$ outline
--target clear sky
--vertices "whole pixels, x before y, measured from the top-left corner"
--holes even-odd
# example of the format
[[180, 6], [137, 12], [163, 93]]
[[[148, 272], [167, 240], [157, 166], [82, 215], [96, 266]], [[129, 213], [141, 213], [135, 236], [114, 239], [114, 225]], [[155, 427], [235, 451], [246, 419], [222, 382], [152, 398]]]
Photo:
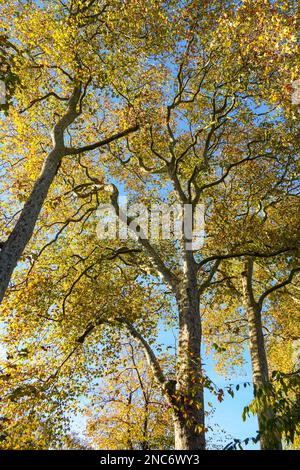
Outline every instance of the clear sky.
[[[211, 401], [216, 409], [213, 419], [216, 423], [233, 437], [233, 438], [242, 440], [248, 437], [255, 437], [257, 429], [257, 418], [252, 416], [248, 417], [244, 423], [242, 417], [243, 408], [250, 403], [253, 397], [252, 386], [247, 386], [245, 389], [242, 385], [239, 390], [240, 391], [235, 392], [234, 398], [225, 393], [223, 402], [219, 403], [216, 397], [212, 395], [206, 397], [206, 401]], [[205, 358], [206, 370], [208, 375], [218, 387], [223, 388], [227, 385], [232, 384], [236, 385], [245, 382], [251, 382], [251, 368], [249, 355], [246, 353], [247, 364], [244, 368], [245, 375], [241, 373], [240, 377], [237, 375], [227, 380], [223, 377], [219, 376], [214, 370], [214, 362], [210, 359]], [[258, 449], [259, 445], [250, 442], [245, 449]]]

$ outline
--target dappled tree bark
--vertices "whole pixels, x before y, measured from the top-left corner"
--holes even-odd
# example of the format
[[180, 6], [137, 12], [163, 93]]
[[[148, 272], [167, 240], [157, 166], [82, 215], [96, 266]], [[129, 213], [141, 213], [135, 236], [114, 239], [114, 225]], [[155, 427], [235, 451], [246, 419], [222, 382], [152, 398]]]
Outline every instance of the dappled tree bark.
[[179, 408], [174, 417], [175, 443], [176, 449], [187, 450], [205, 449], [204, 418], [204, 400], [203, 387], [201, 383], [201, 327], [199, 303], [199, 293], [197, 285], [196, 269], [197, 269], [192, 252], [185, 250], [183, 268], [183, 278], [178, 288], [177, 301], [179, 313], [179, 336], [177, 370], [177, 384], [176, 388], [178, 404]]
[[[294, 182], [298, 160], [293, 136], [295, 112], [290, 113], [290, 96], [284, 98], [283, 111], [274, 122], [274, 107], [282, 103], [282, 88], [289, 88], [290, 76], [297, 76], [294, 67], [281, 66], [282, 59], [296, 53], [296, 28], [290, 14], [273, 8], [273, 2], [262, 2], [254, 12], [251, 4], [239, 7], [235, 1], [223, 8], [223, 2], [175, 5], [166, 3], [149, 8], [145, 17], [142, 2], [125, 2], [120, 10], [118, 2], [103, 6], [94, 1], [77, 5], [59, 5], [62, 20], [55, 9], [41, 8], [41, 14], [30, 18], [30, 3], [21, 15], [13, 9], [6, 19], [6, 29], [15, 23], [22, 34], [15, 36], [26, 52], [29, 44], [33, 68], [21, 62], [22, 81], [29, 84], [26, 93], [33, 89], [31, 71], [51, 68], [51, 73], [34, 82], [37, 90], [54, 88], [47, 81], [59, 70], [65, 78], [56, 88], [63, 91], [66, 77], [91, 84], [91, 97], [83, 134], [91, 136], [102, 131], [102, 119], [106, 130], [106, 118], [99, 108], [98, 95], [108, 83], [110, 89], [102, 96], [114, 113], [109, 124], [142, 121], [144, 129], [138, 139], [127, 140], [127, 145], [108, 148], [101, 163], [93, 159], [83, 167], [96, 193], [75, 195], [82, 198], [95, 195], [107, 185], [118, 217], [136, 232], [139, 249], [113, 244], [106, 246], [91, 236], [84, 247], [82, 241], [89, 228], [84, 220], [72, 243], [78, 253], [65, 251], [62, 243], [57, 245], [53, 263], [50, 256], [41, 262], [41, 273], [35, 272], [28, 293], [22, 291], [28, 305], [12, 302], [11, 314], [27, 311], [43, 319], [60, 323], [79, 331], [74, 347], [55, 372], [55, 378], [68, 360], [79, 351], [88, 335], [104, 322], [113, 328], [125, 327], [143, 348], [161, 392], [165, 395], [174, 418], [175, 448], [182, 450], [205, 450], [204, 380], [201, 359], [201, 339], [200, 292], [209, 287], [220, 261], [255, 256], [269, 257], [299, 247], [297, 232], [285, 244], [285, 237], [274, 235], [272, 215], [277, 200], [290, 194], [295, 198], [298, 181]], [[137, 125], [110, 138], [78, 148], [67, 148], [64, 143], [64, 133], [80, 114], [82, 101], [87, 90], [75, 89], [70, 99], [67, 85], [67, 98], [52, 92], [33, 100], [22, 112], [50, 96], [66, 102], [66, 109], [58, 107], [60, 118], [54, 128], [52, 149], [12, 232], [0, 247], [0, 302], [4, 295], [15, 267], [32, 235], [42, 207], [64, 155], [79, 156], [137, 130]], [[122, 184], [134, 200], [176, 203], [195, 207], [201, 202], [205, 203], [207, 242], [202, 250], [190, 251], [184, 236], [180, 251], [178, 242], [154, 242], [142, 233], [138, 224], [118, 207], [118, 187], [104, 184], [106, 179]], [[131, 291], [111, 269], [111, 284], [104, 283], [110, 271], [104, 266], [98, 273], [98, 264], [119, 257], [122, 262], [120, 269], [127, 283], [127, 266], [131, 282], [143, 285], [155, 277], [167, 296], [166, 313], [176, 305], [178, 316], [178, 353], [175, 373], [162, 366], [151, 345], [161, 317], [150, 318], [147, 325], [148, 306], [140, 294], [120, 303], [121, 297]], [[269, 382], [268, 365], [262, 327], [262, 300], [255, 301], [252, 282], [253, 261], [249, 259], [243, 277], [244, 305], [248, 318], [254, 387], [261, 391]], [[264, 422], [273, 418], [272, 410], [262, 407], [258, 416], [262, 449], [281, 448], [280, 438], [264, 428]], [[139, 420], [138, 446], [145, 448], [150, 437], [146, 407]], [[122, 426], [122, 438], [129, 449], [136, 445], [130, 431], [131, 422], [128, 414], [128, 428]], [[100, 304], [106, 295], [103, 285], [110, 294], [116, 284], [120, 293]], [[123, 259], [124, 254], [141, 252], [141, 258]], [[62, 341], [71, 337], [58, 329], [57, 339]], [[103, 165], [103, 181], [93, 177]], [[24, 333], [30, 345], [34, 343], [26, 326]], [[49, 221], [54, 227], [57, 223], [54, 209]], [[65, 263], [67, 270], [56, 275], [60, 265]], [[52, 342], [56, 340], [54, 326], [49, 335]], [[264, 247], [266, 238], [268, 243], [261, 253], [255, 251], [258, 246]], [[72, 315], [65, 315], [67, 301]], [[89, 253], [84, 253], [89, 244], [94, 245]], [[49, 22], [43, 20], [42, 12], [49, 16]], [[256, 29], [257, 19], [264, 31]], [[129, 394], [128, 413], [133, 397]], [[253, 48], [246, 38], [251, 35]], [[83, 324], [87, 325], [83, 335], [81, 329]], [[270, 227], [263, 225], [270, 218]]]

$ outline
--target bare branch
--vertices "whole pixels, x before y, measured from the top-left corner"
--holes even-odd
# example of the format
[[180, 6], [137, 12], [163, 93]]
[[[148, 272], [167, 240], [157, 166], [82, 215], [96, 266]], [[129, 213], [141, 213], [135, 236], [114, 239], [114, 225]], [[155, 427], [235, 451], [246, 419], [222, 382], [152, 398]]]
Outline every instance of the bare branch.
[[111, 185], [107, 185], [107, 189], [111, 191], [111, 197], [110, 195], [111, 202], [120, 220], [124, 223], [136, 234], [138, 241], [145, 249], [147, 253], [153, 264], [164, 279], [167, 284], [169, 285], [173, 292], [176, 292], [177, 284], [177, 279], [174, 273], [167, 267], [157, 251], [155, 249], [150, 243], [146, 236], [139, 225], [134, 223], [120, 208], [118, 202], [118, 197], [119, 193], [117, 187], [113, 184], [109, 184]]
[[146, 358], [153, 373], [155, 378], [166, 394], [167, 394], [167, 390], [166, 386], [168, 382], [166, 378], [158, 360], [150, 345], [136, 328], [125, 318], [122, 317], [118, 319], [120, 323], [124, 325], [129, 332], [133, 339], [135, 339], [142, 347], [144, 351]]
[[70, 99], [67, 97], [62, 97], [52, 91], [41, 97], [35, 99], [25, 108], [19, 111], [19, 114], [21, 114], [33, 107], [36, 103], [41, 102], [47, 99], [52, 96], [59, 100], [63, 101], [67, 101]]
[[79, 148], [65, 148], [65, 154], [68, 155], [77, 155], [87, 151], [91, 151], [103, 146], [104, 146], [116, 140], [126, 136], [130, 134], [131, 133], [135, 132], [141, 127], [137, 124], [134, 126], [130, 127], [123, 131], [121, 131], [107, 138], [89, 145], [84, 146]]
[[218, 260], [230, 259], [234, 258], [238, 258], [246, 256], [251, 256], [261, 258], [266, 258], [275, 256], [292, 251], [300, 247], [298, 243], [297, 245], [277, 250], [264, 253], [265, 252], [248, 251], [232, 253], [215, 255], [208, 257], [204, 259], [200, 262], [198, 264], [198, 269], [200, 269], [206, 264], [211, 261]]
[[260, 297], [258, 301], [258, 304], [261, 310], [263, 303], [266, 297], [275, 291], [291, 283], [295, 275], [295, 274], [300, 272], [300, 267], [298, 267], [293, 269], [292, 269], [288, 277], [288, 278], [283, 281], [276, 284], [270, 288], [265, 291]]

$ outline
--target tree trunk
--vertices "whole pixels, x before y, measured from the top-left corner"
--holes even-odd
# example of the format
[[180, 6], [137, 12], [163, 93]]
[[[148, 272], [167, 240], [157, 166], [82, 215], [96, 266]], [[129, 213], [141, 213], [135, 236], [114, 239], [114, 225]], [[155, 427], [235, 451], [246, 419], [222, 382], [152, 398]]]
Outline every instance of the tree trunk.
[[43, 168], [39, 177], [35, 184], [31, 193], [12, 232], [3, 246], [0, 253], [0, 302], [2, 301], [13, 272], [22, 253], [31, 237], [37, 220], [50, 187], [52, 183], [63, 155], [63, 150], [54, 148], [49, 154], [44, 163]]
[[[257, 391], [258, 390], [269, 382], [268, 363], [265, 349], [264, 338], [262, 329], [261, 314], [258, 308], [247, 307], [247, 312], [249, 329], [250, 343], [250, 349], [252, 368], [253, 383]], [[282, 449], [282, 446], [280, 436], [275, 432], [263, 432], [263, 423], [267, 420], [271, 420], [273, 417], [272, 409], [268, 408], [264, 408], [258, 414], [258, 419], [259, 431], [262, 433], [260, 439], [261, 450]]]
[[204, 418], [204, 402], [203, 385], [201, 382], [202, 375], [201, 356], [201, 324], [199, 306], [199, 294], [197, 286], [196, 265], [191, 251], [187, 251], [184, 256], [183, 277], [182, 284], [178, 286], [177, 301], [179, 313], [179, 343], [178, 348], [176, 398], [178, 407], [174, 414], [175, 448], [179, 450], [205, 450]]
[[[261, 308], [254, 300], [252, 286], [252, 275], [253, 265], [251, 261], [244, 275], [244, 290], [246, 314], [247, 315], [250, 341], [250, 352], [252, 368], [252, 378], [254, 386], [257, 391], [269, 382], [268, 362], [266, 352], [261, 317]], [[257, 413], [259, 430], [261, 434], [260, 439], [261, 450], [282, 449], [281, 438], [279, 434], [275, 431], [264, 430], [264, 421], [272, 420], [273, 416], [272, 408], [266, 407]]]

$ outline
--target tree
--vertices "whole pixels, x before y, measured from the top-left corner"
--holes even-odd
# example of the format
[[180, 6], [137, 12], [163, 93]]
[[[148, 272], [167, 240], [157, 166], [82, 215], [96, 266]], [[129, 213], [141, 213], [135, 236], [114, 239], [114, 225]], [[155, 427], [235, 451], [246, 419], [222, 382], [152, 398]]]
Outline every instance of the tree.
[[[80, 285], [79, 275], [73, 276], [76, 269], [73, 262], [80, 248], [74, 251], [68, 242], [69, 265], [60, 266], [52, 280], [47, 269], [32, 278], [24, 293], [26, 297], [26, 305], [20, 317], [17, 311], [15, 319], [11, 318], [2, 341], [5, 353], [1, 360], [1, 373], [0, 377], [2, 404], [1, 410], [6, 423], [6, 438], [3, 444], [6, 448], [25, 448], [34, 434], [36, 445], [40, 448], [56, 447], [61, 446], [63, 437], [70, 434], [70, 415], [65, 413], [67, 408], [69, 413], [82, 410], [78, 397], [86, 395], [91, 388], [91, 384], [103, 376], [110, 361], [114, 369], [118, 364], [117, 359], [121, 345], [122, 332], [110, 328], [109, 321], [113, 319], [116, 308], [128, 312], [128, 318], [139, 318], [145, 329], [155, 331], [155, 311], [160, 305], [151, 305], [144, 289], [128, 281], [131, 273], [127, 272], [126, 282], [116, 266], [111, 266], [112, 260], [119, 256], [108, 251], [106, 260], [101, 261], [95, 252], [93, 262], [91, 254], [78, 260], [90, 266], [94, 263], [94, 271], [85, 269], [87, 276], [100, 276], [97, 290], [90, 281], [94, 278], [81, 276], [86, 282]], [[64, 297], [64, 312], [61, 317], [59, 312], [61, 304], [54, 305], [61, 288], [65, 288]], [[52, 434], [44, 439], [45, 426], [41, 427], [41, 423], [48, 423]], [[20, 300], [16, 296], [13, 301], [17, 307]], [[95, 317], [95, 298], [97, 305], [97, 321]], [[152, 307], [154, 318], [147, 319], [147, 315], [151, 315]], [[57, 254], [57, 262], [62, 254], [61, 250]], [[51, 253], [51, 262], [55, 262], [55, 256]], [[82, 246], [88, 248], [85, 239]], [[146, 313], [142, 306], [148, 305]], [[19, 334], [23, 330], [22, 340]]]
[[121, 366], [113, 373], [106, 378], [105, 382], [99, 389], [90, 406], [91, 411], [88, 412], [87, 435], [94, 448], [99, 449], [138, 449], [142, 450], [165, 449], [171, 449], [173, 445], [172, 420], [167, 403], [163, 398], [142, 352], [134, 344], [130, 342], [124, 345], [125, 352]]
[[[4, 34], [5, 44], [12, 48], [18, 48], [18, 54], [9, 66], [10, 76], [18, 76], [19, 83], [14, 92], [15, 105], [4, 122], [4, 132], [6, 136], [6, 145], [1, 149], [4, 154], [15, 147], [16, 140], [22, 139], [22, 131], [26, 134], [20, 149], [20, 159], [25, 158], [25, 153], [29, 153], [33, 172], [30, 176], [24, 206], [12, 230], [5, 229], [3, 235], [9, 234], [1, 241], [0, 266], [0, 300], [2, 300], [14, 269], [32, 235], [33, 231], [47, 195], [64, 157], [76, 155], [99, 148], [138, 130], [139, 124], [136, 114], [118, 123], [105, 117], [104, 127], [99, 128], [99, 114], [109, 112], [99, 108], [99, 103], [111, 91], [121, 69], [124, 83], [129, 70], [131, 74], [129, 86], [135, 87], [138, 79], [139, 86], [147, 77], [134, 77], [134, 72], [138, 71], [140, 63], [136, 62], [137, 54], [141, 56], [159, 53], [158, 40], [163, 39], [168, 32], [167, 18], [162, 10], [158, 15], [156, 2], [149, 2], [147, 21], [147, 34], [141, 35], [145, 27], [144, 17], [139, 15], [134, 2], [129, 2], [120, 9], [119, 2], [71, 2], [64, 4], [54, 1], [48, 7], [46, 2], [41, 2], [32, 9], [32, 1], [21, 4], [17, 2], [6, 5], [2, 3], [4, 32], [9, 31], [12, 40], [8, 43]], [[83, 146], [67, 147], [66, 132], [78, 130], [76, 141], [85, 139], [86, 134], [96, 138]], [[19, 165], [15, 153], [5, 167], [9, 164]], [[92, 134], [86, 131], [93, 123], [95, 128]], [[36, 172], [35, 163], [42, 166], [40, 174]], [[154, 17], [160, 20], [156, 25], [153, 21]], [[27, 113], [25, 120], [19, 114]], [[119, 125], [116, 131], [113, 124]], [[9, 167], [7, 173], [9, 180]]]
[[[275, 346], [280, 341], [290, 341], [289, 335], [283, 332], [284, 318], [291, 302], [293, 303], [290, 292], [283, 289], [289, 288], [293, 289], [293, 283], [297, 281], [299, 258], [292, 259], [290, 255], [285, 259], [273, 259], [261, 261], [250, 258], [245, 260], [240, 266], [224, 266], [220, 268], [224, 282], [231, 293], [226, 306], [222, 305], [223, 312], [218, 321], [224, 325], [216, 329], [222, 336], [217, 338], [211, 328], [212, 337], [217, 343], [221, 344], [220, 351], [226, 350], [227, 344], [239, 345], [248, 340], [252, 365], [252, 372], [256, 405], [251, 408], [258, 415], [259, 429], [259, 437], [262, 449], [268, 449], [281, 448], [281, 433], [286, 433], [282, 422], [290, 422], [290, 417], [276, 404], [282, 402], [276, 394], [277, 383], [280, 383], [281, 375], [278, 371], [286, 372], [290, 371], [281, 365], [274, 370], [275, 362], [267, 357], [271, 345]], [[289, 312], [288, 317], [290, 322], [295, 313]], [[292, 336], [294, 340], [298, 337], [296, 328]], [[289, 387], [283, 387], [286, 394], [288, 388], [292, 391], [294, 385]], [[216, 316], [222, 312], [217, 310], [211, 313]], [[294, 318], [296, 327], [298, 318]], [[212, 324], [210, 315], [208, 321]], [[279, 357], [283, 357], [282, 350]], [[231, 355], [235, 353], [231, 350]]]
[[[279, 187], [283, 191], [290, 176], [293, 189], [297, 179], [299, 140], [295, 131], [298, 117], [292, 108], [276, 106], [278, 95], [278, 67], [283, 80], [287, 80], [287, 68], [281, 59], [293, 56], [296, 46], [293, 13], [294, 2], [284, 2], [284, 8], [274, 7], [273, 2], [259, 1], [255, 19], [262, 15], [265, 35], [262, 40], [250, 17], [251, 3], [217, 2], [185, 2], [176, 9], [172, 21], [178, 20], [167, 57], [160, 56], [155, 68], [133, 70], [135, 87], [121, 85], [127, 69], [120, 74], [111, 71], [116, 91], [126, 105], [120, 109], [113, 99], [108, 104], [115, 119], [127, 124], [129, 109], [140, 126], [139, 132], [126, 132], [126, 141], [113, 139], [109, 146], [103, 147], [100, 159], [96, 149], [102, 147], [99, 143], [73, 147], [81, 137], [71, 132], [72, 145], [66, 150], [76, 159], [62, 162], [64, 173], [49, 198], [55, 207], [47, 206], [49, 218], [46, 225], [42, 215], [35, 239], [25, 250], [25, 264], [16, 275], [16, 282], [4, 306], [7, 317], [14, 320], [8, 328], [14, 337], [20, 328], [31, 343], [45, 315], [51, 324], [49, 336], [65, 351], [67, 362], [77, 356], [88, 338], [112, 348], [120, 344], [120, 331], [127, 331], [143, 350], [162, 393], [172, 409], [176, 449], [205, 449], [205, 432], [204, 387], [213, 388], [202, 368], [202, 315], [200, 311], [200, 298], [204, 299], [208, 288], [218, 281], [219, 263], [243, 257], [261, 259], [294, 253], [299, 247], [297, 233], [275, 238], [274, 217], [268, 215], [265, 236], [264, 217]], [[125, 188], [130, 200], [143, 202], [148, 209], [153, 201], [161, 206], [163, 202], [176, 203], [182, 211], [189, 206], [190, 220], [182, 219], [177, 240], [165, 240], [161, 233], [154, 240], [147, 237], [141, 221], [123, 211], [119, 197], [120, 186]], [[111, 203], [120, 222], [135, 233], [136, 238], [125, 243], [108, 239], [100, 242], [95, 238], [96, 208], [100, 201]], [[170, 379], [153, 345], [159, 322], [163, 319], [178, 327], [178, 346], [175, 378]], [[205, 202], [206, 236], [203, 247], [190, 244], [196, 242], [189, 230], [197, 224], [198, 205]], [[95, 132], [98, 115], [95, 111], [82, 136]], [[137, 95], [136, 85], [141, 78], [145, 80], [141, 96]], [[232, 208], [227, 207], [226, 192], [231, 192]], [[247, 21], [242, 35], [236, 34], [246, 17]], [[98, 58], [92, 73], [98, 78]], [[81, 156], [84, 150], [96, 150], [89, 156]], [[63, 49], [69, 62], [69, 44]], [[25, 302], [28, 326], [23, 322]], [[277, 52], [270, 62], [269, 50]], [[279, 33], [278, 40], [269, 24]], [[159, 298], [162, 304], [154, 314]], [[240, 217], [241, 210], [245, 210], [247, 217]]]
[[[245, 257], [240, 260], [226, 261], [219, 265], [216, 284], [211, 287], [210, 298], [207, 304], [207, 322], [209, 329], [205, 333], [211, 335], [210, 344], [217, 343], [220, 347], [222, 363], [231, 362], [231, 357], [236, 357], [238, 365], [242, 362], [243, 344], [249, 340], [249, 345], [255, 395], [260, 395], [263, 389], [267, 389], [271, 381], [270, 364], [268, 357], [269, 344], [282, 335], [280, 325], [285, 323], [285, 318], [289, 318], [289, 322], [297, 324], [297, 316], [294, 302], [289, 292], [297, 283], [299, 272], [299, 256], [297, 250], [280, 256], [263, 258]], [[260, 211], [264, 206], [259, 225], [267, 243], [280, 240], [288, 246], [296, 235], [295, 230], [299, 211], [293, 195], [293, 185], [289, 197], [285, 184], [281, 190], [277, 185], [276, 193], [270, 193], [270, 185], [267, 190], [271, 199], [271, 206], [268, 202], [267, 198], [260, 193], [259, 178], [254, 179], [256, 194], [248, 205], [247, 211], [242, 212], [238, 225], [242, 224], [244, 235], [252, 237], [259, 214], [254, 212], [256, 196], [260, 202]], [[261, 401], [261, 409], [256, 409], [258, 414], [261, 448], [281, 448], [279, 417]], [[224, 204], [232, 213], [232, 187], [224, 199]], [[247, 231], [248, 220], [252, 226], [251, 231]], [[226, 222], [222, 227], [226, 238]], [[292, 336], [297, 339], [297, 327]], [[290, 185], [290, 177], [286, 181]], [[238, 179], [240, 185], [244, 184]], [[289, 219], [292, 223], [288, 226]]]
[[[209, 59], [215, 64], [217, 60], [213, 53], [202, 67], [202, 74], [200, 79], [193, 74], [191, 65], [197, 52], [205, 50], [205, 44], [194, 36], [178, 68], [177, 83], [177, 93], [166, 107], [165, 117], [159, 129], [157, 124], [150, 129], [147, 150], [136, 149], [133, 142], [128, 150], [139, 162], [142, 171], [154, 174], [164, 174], [164, 178], [172, 183], [177, 202], [183, 205], [189, 203], [195, 207], [199, 200], [209, 197], [210, 189], [223, 184], [231, 184], [233, 173], [244, 174], [267, 168], [270, 175], [268, 190], [279, 184], [283, 167], [291, 173], [295, 167], [297, 143], [292, 133], [283, 137], [281, 125], [277, 125], [271, 110], [265, 112], [273, 119], [273, 123], [261, 120], [248, 100], [251, 95], [256, 101], [259, 92], [251, 80], [252, 68], [248, 69], [243, 63], [242, 70], [233, 70], [239, 77], [238, 85], [230, 75], [228, 88], [222, 72], [223, 83], [218, 86], [216, 69], [212, 66], [215, 81], [213, 86], [208, 84], [211, 72]], [[249, 232], [244, 228], [241, 234], [233, 229], [232, 218], [229, 225], [231, 243], [224, 243], [224, 251], [220, 253], [215, 244], [212, 249], [213, 255], [201, 260], [187, 249], [189, 241], [185, 236], [183, 227], [183, 242], [182, 251], [178, 253], [182, 260], [177, 263], [183, 269], [178, 272], [178, 268], [166, 269], [166, 260], [162, 253], [153, 252], [141, 234], [138, 240], [148, 253], [150, 259], [175, 294], [179, 314], [179, 342], [177, 386], [183, 411], [191, 425], [186, 426], [186, 421], [179, 412], [177, 427], [177, 446], [184, 448], [203, 447], [203, 436], [198, 441], [191, 430], [198, 421], [203, 425], [203, 418], [196, 407], [203, 408], [203, 389], [193, 386], [193, 382], [199, 383], [201, 375], [201, 364], [197, 363], [201, 342], [201, 327], [199, 323], [199, 296], [210, 283], [221, 260], [250, 255], [264, 258], [294, 249], [298, 246], [297, 238], [293, 236], [287, 245], [284, 240], [278, 240], [271, 246], [258, 231], [261, 224], [258, 218], [255, 230], [251, 227], [255, 241], [246, 239]], [[202, 284], [197, 278], [201, 268], [210, 262], [214, 262]], [[115, 187], [112, 200], [118, 216], [129, 225], [130, 221], [125, 219], [117, 203], [117, 191]], [[184, 133], [177, 130], [185, 119], [191, 131]], [[186, 390], [195, 403], [185, 407], [183, 397], [187, 394]], [[207, 124], [205, 112], [210, 109], [211, 104], [211, 122]], [[295, 143], [288, 151], [285, 139]], [[145, 155], [149, 155], [152, 166], [145, 162]], [[204, 101], [209, 96], [211, 103]], [[285, 125], [290, 126], [289, 117]], [[256, 75], [258, 83], [262, 78]], [[249, 199], [242, 202], [249, 205]], [[223, 152], [220, 160], [218, 152]], [[237, 202], [235, 209], [240, 208]], [[212, 234], [216, 229], [212, 227]]]

